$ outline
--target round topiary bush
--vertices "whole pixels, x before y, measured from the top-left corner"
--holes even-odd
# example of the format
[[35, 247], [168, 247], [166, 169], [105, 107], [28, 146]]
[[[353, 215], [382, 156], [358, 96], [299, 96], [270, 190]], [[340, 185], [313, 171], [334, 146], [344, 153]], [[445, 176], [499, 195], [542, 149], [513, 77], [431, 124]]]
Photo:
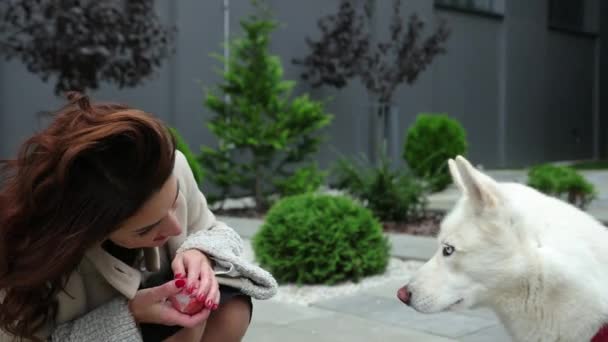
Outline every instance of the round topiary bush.
[[465, 155], [467, 150], [466, 133], [462, 125], [457, 121], [444, 114], [420, 114], [413, 125], [409, 128], [407, 134], [403, 152], [403, 157], [416, 176], [422, 177], [428, 180], [433, 191], [440, 191], [446, 188], [451, 182], [447, 164], [447, 160], [458, 155]]
[[389, 241], [383, 234], [380, 224], [370, 211], [347, 197], [311, 194], [304, 194], [285, 198], [277, 202], [267, 214], [265, 222], [253, 240], [253, 246], [256, 257], [260, 264], [271, 272], [279, 282], [305, 284], [334, 284], [342, 281], [351, 280], [357, 281], [363, 277], [384, 272], [388, 263], [389, 255]]

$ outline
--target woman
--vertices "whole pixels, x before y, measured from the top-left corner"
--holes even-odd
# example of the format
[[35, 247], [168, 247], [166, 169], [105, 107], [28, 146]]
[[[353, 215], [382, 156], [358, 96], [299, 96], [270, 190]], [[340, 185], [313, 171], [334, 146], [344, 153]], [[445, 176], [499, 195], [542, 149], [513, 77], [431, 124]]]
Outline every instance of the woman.
[[[25, 142], [16, 160], [4, 161], [0, 178], [0, 342], [6, 340], [101, 341], [240, 341], [248, 326], [251, 316], [251, 298], [266, 299], [275, 293], [277, 284], [269, 273], [241, 259], [242, 242], [239, 236], [211, 213], [183, 155], [175, 150], [173, 139], [161, 122], [141, 111], [119, 104], [92, 104], [86, 96], [71, 92], [68, 97], [70, 103], [59, 111], [50, 126]], [[179, 293], [189, 295], [205, 308], [198, 313], [191, 315], [181, 313], [169, 304], [168, 298]]]

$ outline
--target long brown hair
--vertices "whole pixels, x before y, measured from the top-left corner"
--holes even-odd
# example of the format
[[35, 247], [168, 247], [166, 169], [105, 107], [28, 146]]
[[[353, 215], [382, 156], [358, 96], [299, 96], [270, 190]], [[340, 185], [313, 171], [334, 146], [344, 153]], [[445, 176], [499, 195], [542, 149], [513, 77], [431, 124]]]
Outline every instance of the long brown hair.
[[147, 199], [160, 189], [169, 177], [173, 169], [175, 155], [174, 140], [162, 122], [143, 112], [124, 105], [105, 103], [91, 103], [87, 97], [77, 93], [67, 95], [70, 103], [58, 111], [52, 123], [44, 130], [34, 135], [23, 144], [16, 159], [0, 161], [0, 329], [20, 338], [36, 339], [34, 333], [57, 314], [56, 294], [64, 288], [68, 276], [79, 264], [87, 249], [101, 242], [125, 220], [136, 212]]

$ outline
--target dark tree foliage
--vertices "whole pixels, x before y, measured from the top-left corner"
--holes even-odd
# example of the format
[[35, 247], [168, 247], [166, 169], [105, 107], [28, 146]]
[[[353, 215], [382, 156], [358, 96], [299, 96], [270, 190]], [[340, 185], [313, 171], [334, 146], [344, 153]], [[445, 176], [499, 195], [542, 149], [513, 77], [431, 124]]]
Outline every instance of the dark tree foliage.
[[375, 42], [370, 27], [370, 20], [372, 16], [372, 1], [366, 1], [363, 11], [356, 9], [351, 0], [342, 0], [337, 13], [323, 17], [318, 22], [318, 26], [321, 31], [321, 38], [316, 41], [306, 38], [311, 51], [304, 59], [293, 60], [295, 64], [303, 65], [306, 69], [302, 74], [302, 78], [310, 82], [313, 87], [327, 85], [339, 88], [344, 87], [350, 78], [359, 77], [371, 94], [375, 96], [380, 103], [390, 103], [397, 86], [404, 82], [412, 84], [438, 54], [445, 53], [445, 45], [450, 33], [443, 19], [434, 32], [429, 37], [423, 38], [425, 24], [416, 14], [412, 14], [407, 21], [403, 19], [401, 12], [401, 0], [394, 0], [389, 36], [386, 41]]
[[101, 82], [115, 83], [120, 88], [138, 86], [153, 73], [173, 51], [172, 42], [175, 29], [163, 25], [154, 9], [154, 0], [1, 0], [0, 5], [0, 53], [8, 60], [16, 58], [23, 62], [29, 71], [39, 76], [46, 82], [52, 78], [55, 82], [55, 90], [57, 94], [69, 90], [85, 91], [98, 88]]

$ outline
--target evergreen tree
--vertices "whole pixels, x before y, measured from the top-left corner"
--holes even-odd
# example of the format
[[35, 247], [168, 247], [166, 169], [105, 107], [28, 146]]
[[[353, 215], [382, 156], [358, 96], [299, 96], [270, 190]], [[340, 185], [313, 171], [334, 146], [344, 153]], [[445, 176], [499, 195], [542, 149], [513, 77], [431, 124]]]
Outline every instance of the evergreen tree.
[[244, 35], [231, 42], [232, 57], [221, 62], [228, 64], [228, 71], [223, 74], [224, 79], [215, 92], [208, 93], [205, 103], [214, 113], [214, 117], [208, 124], [208, 128], [218, 139], [218, 147], [214, 148], [202, 147], [201, 161], [209, 181], [220, 187], [224, 198], [244, 189], [249, 194], [254, 196], [257, 211], [265, 210], [268, 203], [268, 194], [276, 192], [276, 184], [295, 173], [293, 166], [305, 162], [318, 150], [321, 140], [319, 130], [330, 123], [332, 116], [325, 112], [323, 103], [311, 100], [307, 95], [291, 97], [295, 82], [283, 80], [283, 69], [279, 57], [269, 52], [270, 36], [278, 25], [261, 5], [256, 5], [257, 12], [241, 22]]

